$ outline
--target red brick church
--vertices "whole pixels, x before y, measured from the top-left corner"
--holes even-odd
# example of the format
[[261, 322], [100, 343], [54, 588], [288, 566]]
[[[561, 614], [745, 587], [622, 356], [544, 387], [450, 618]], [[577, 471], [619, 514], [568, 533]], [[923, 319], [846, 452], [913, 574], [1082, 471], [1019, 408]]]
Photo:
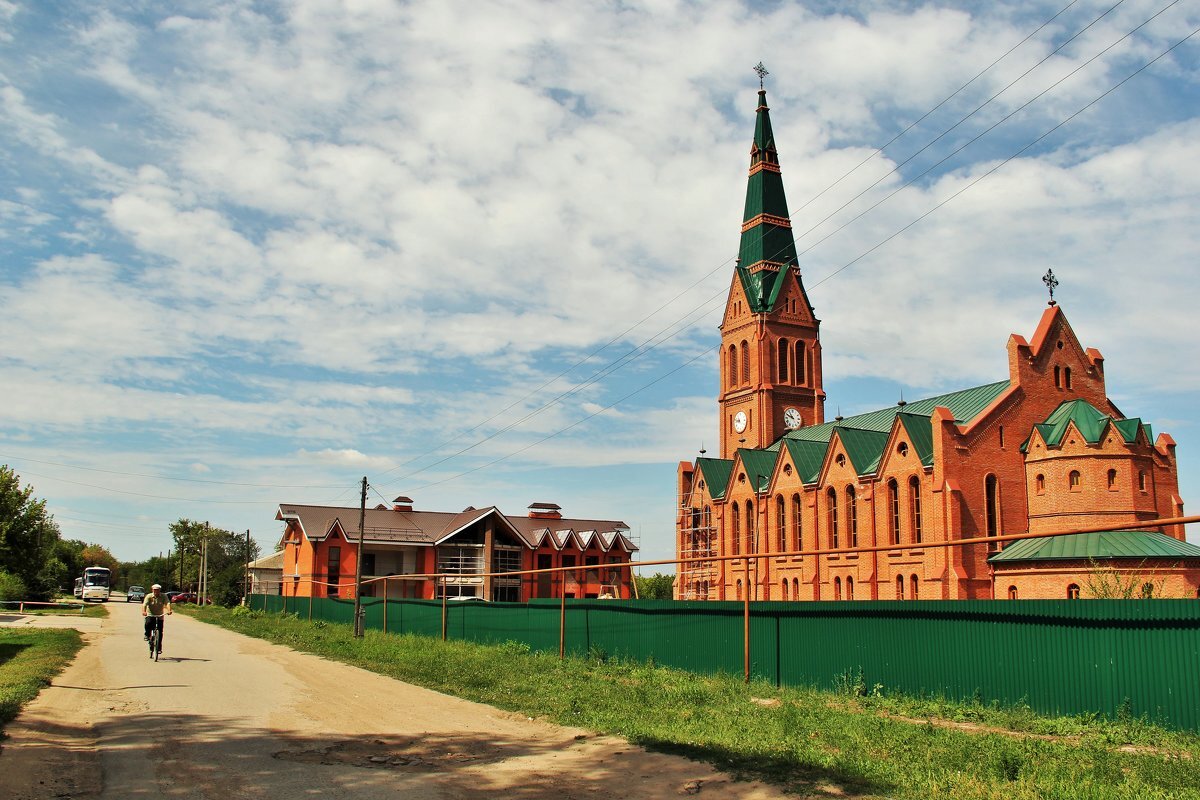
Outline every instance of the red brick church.
[[[802, 283], [765, 92], [760, 88], [739, 254], [720, 331], [719, 457], [679, 463], [678, 475], [677, 557], [715, 559], [680, 565], [675, 587], [678, 599], [848, 600], [1085, 598], [1091, 596], [1200, 597], [1200, 548], [1186, 542], [1182, 525], [1155, 526], [1154, 519], [1183, 516], [1173, 438], [1123, 414], [1106, 396], [1104, 359], [1097, 350], [1082, 346], [1061, 308], [1051, 300], [1030, 340], [1013, 333], [1007, 342], [1008, 375], [1002, 380], [845, 418], [825, 420], [819, 324]], [[1056, 533], [1111, 525], [1111, 531], [945, 547], [938, 543], [1023, 533]], [[720, 557], [770, 554], [766, 557], [715, 560]]]

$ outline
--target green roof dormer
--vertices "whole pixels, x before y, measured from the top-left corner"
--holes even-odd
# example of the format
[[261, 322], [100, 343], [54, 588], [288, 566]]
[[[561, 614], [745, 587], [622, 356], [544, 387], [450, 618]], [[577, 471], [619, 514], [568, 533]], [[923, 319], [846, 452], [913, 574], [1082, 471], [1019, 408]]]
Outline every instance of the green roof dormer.
[[785, 278], [798, 261], [775, 143], [764, 89], [759, 89], [758, 105], [739, 251], [739, 274], [754, 311], [759, 313], [772, 311]]

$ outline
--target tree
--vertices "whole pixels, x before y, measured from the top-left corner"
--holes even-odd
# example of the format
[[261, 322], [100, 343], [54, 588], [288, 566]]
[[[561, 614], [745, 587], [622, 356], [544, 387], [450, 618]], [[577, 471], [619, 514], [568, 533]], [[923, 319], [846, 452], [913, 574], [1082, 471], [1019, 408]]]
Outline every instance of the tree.
[[116, 586], [120, 575], [120, 564], [107, 548], [97, 544], [88, 544], [81, 552], [81, 557], [84, 563], [84, 567], [93, 566], [107, 567], [111, 571], [110, 584]]
[[54, 557], [55, 548], [61, 536], [58, 527], [46, 510], [45, 501], [33, 498], [33, 487], [28, 485], [21, 489], [19, 476], [6, 465], [0, 465], [0, 574], [6, 573], [19, 579], [28, 593], [30, 599], [48, 599], [55, 587], [56, 574], [63, 569]]
[[639, 599], [657, 599], [668, 600], [673, 599], [673, 590], [675, 575], [656, 573], [650, 577], [635, 576], [638, 592]]
[[227, 605], [236, 605], [242, 599], [246, 562], [258, 558], [260, 548], [252, 540], [247, 548], [246, 535], [208, 526], [204, 523], [181, 518], [170, 526], [178, 558], [175, 568], [177, 579], [181, 568], [184, 577], [180, 587], [195, 586], [198, 582], [201, 552], [203, 544], [207, 540], [208, 564], [208, 596], [216, 603]]

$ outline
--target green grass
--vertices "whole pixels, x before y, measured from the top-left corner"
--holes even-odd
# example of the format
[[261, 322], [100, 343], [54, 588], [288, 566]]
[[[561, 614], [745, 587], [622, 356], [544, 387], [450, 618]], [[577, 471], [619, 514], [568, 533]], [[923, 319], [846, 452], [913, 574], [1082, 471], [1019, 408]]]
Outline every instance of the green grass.
[[[764, 683], [743, 684], [739, 676], [701, 676], [666, 668], [599, 658], [558, 658], [517, 643], [490, 646], [368, 631], [363, 640], [353, 640], [349, 625], [299, 620], [293, 615], [209, 608], [187, 610], [193, 616], [238, 631], [427, 687], [508, 710], [623, 737], [651, 748], [703, 760], [743, 778], [760, 778], [794, 792], [815, 797], [847, 795], [896, 798], [1031, 798], [1200, 798], [1200, 736], [1164, 730], [1137, 719], [1045, 718], [1030, 711], [864, 692], [857, 682], [848, 679], [840, 692], [775, 687]], [[949, 727], [950, 722], [970, 724], [972, 729]]]
[[24, 705], [30, 701], [71, 661], [83, 644], [79, 632], [71, 629], [17, 629], [0, 628], [0, 727], [14, 719]]
[[[83, 604], [78, 602], [62, 601], [63, 605], [58, 607], [26, 607], [21, 614], [35, 616], [71, 616], [89, 618], [103, 618], [109, 615], [107, 607], [101, 603], [91, 603]], [[18, 613], [16, 606], [5, 605], [0, 613]]]

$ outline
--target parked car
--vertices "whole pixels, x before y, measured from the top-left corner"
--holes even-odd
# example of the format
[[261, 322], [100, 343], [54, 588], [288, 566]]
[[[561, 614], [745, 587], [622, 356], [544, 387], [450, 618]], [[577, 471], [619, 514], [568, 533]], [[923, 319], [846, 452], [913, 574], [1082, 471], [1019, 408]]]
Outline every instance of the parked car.
[[145, 594], [145, 587], [134, 585], [128, 587], [126, 594], [126, 602], [136, 601], [140, 602], [144, 600]]
[[[198, 595], [194, 592], [179, 592], [172, 594], [169, 598], [171, 603], [198, 603]], [[212, 605], [211, 597], [204, 600], [206, 605]]]

